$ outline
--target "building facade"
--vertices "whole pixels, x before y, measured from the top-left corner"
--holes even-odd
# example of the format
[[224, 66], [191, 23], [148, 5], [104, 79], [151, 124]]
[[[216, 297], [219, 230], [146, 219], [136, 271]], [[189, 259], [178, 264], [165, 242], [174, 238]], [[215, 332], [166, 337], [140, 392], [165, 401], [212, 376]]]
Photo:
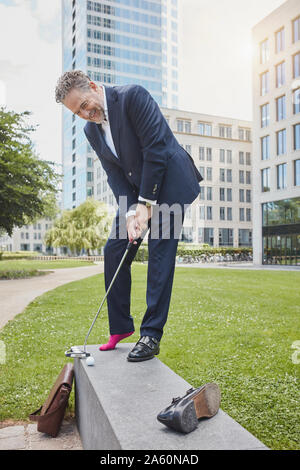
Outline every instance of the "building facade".
[[[159, 105], [177, 107], [178, 103], [178, 11], [177, 0], [105, 0], [101, 1], [79, 0], [62, 0], [62, 24], [63, 72], [76, 69], [83, 70], [96, 84], [121, 85], [133, 83], [144, 86], [152, 95]], [[63, 209], [75, 208], [88, 197], [94, 195], [95, 170], [83, 130], [85, 122], [76, 116], [72, 115], [69, 110], [63, 108], [62, 130], [63, 138], [62, 150], [64, 179], [63, 186]]]
[[30, 225], [26, 225], [20, 228], [15, 228], [11, 237], [7, 235], [0, 237], [0, 251], [34, 251], [38, 252], [42, 254], [56, 254], [60, 253], [60, 249], [51, 248], [46, 246], [44, 239], [46, 233], [52, 226], [54, 220], [48, 218], [38, 220], [35, 224]]
[[254, 59], [253, 68], [253, 99], [254, 113], [253, 136], [253, 216], [254, 264], [277, 264], [300, 265], [300, 4], [299, 0], [288, 0], [253, 28]]
[[[222, 246], [244, 247], [252, 246], [252, 159], [251, 122], [164, 108], [160, 108], [179, 143], [184, 147], [191, 156], [204, 179], [200, 185], [201, 193], [187, 211], [181, 237], [183, 241], [200, 244], [205, 243], [215, 247]], [[94, 157], [95, 179], [95, 198], [104, 201], [110, 206], [116, 207], [115, 199], [107, 183], [107, 177], [97, 157], [92, 153]]]

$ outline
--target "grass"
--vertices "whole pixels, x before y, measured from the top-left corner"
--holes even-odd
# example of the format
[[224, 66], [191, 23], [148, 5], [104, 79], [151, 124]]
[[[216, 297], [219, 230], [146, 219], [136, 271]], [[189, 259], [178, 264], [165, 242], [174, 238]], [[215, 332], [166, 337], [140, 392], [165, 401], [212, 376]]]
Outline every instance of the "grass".
[[13, 279], [26, 278], [45, 274], [47, 273], [40, 270], [47, 270], [63, 268], [70, 268], [89, 265], [93, 264], [92, 262], [76, 260], [55, 260], [51, 261], [35, 260], [31, 260], [22, 259], [18, 260], [4, 260], [0, 261], [0, 279]]
[[[195, 387], [210, 381], [218, 383], [222, 392], [222, 409], [272, 449], [300, 449], [300, 398], [299, 385], [300, 365], [292, 362], [292, 343], [300, 338], [300, 272], [177, 268], [169, 315], [161, 345], [160, 359]], [[45, 400], [59, 372], [65, 363], [64, 351], [74, 344], [81, 344], [104, 294], [103, 275], [98, 275], [60, 287], [38, 298], [0, 332], [0, 340], [4, 341], [7, 351], [6, 365], [0, 365], [0, 421], [9, 419], [23, 420]], [[135, 320], [136, 333], [128, 341], [135, 342], [139, 337], [139, 326], [145, 311], [146, 266], [133, 264], [132, 314]], [[108, 325], [105, 307], [90, 337], [90, 345], [105, 342], [108, 334]], [[74, 392], [72, 392], [68, 413], [74, 412]]]

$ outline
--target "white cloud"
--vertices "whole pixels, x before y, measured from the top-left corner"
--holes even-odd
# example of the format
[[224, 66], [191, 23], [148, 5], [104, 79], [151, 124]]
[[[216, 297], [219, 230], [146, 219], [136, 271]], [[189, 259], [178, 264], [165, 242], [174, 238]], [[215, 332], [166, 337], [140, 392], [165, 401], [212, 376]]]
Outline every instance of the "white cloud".
[[[53, 25], [53, 19], [60, 17], [59, 10], [60, 0], [47, 1], [43, 0], [38, 0], [36, 4], [37, 8], [33, 10], [31, 0], [16, 0], [16, 6], [5, 6], [0, 4], [0, 79], [6, 86], [6, 100], [7, 108], [20, 112], [26, 110], [33, 112], [29, 122], [39, 125], [38, 129], [32, 136], [37, 151], [43, 159], [61, 162], [61, 110], [54, 98], [54, 91], [57, 79], [61, 72], [61, 53], [60, 20]], [[43, 26], [50, 31], [46, 36], [40, 32]], [[45, 40], [50, 35], [51, 41]]]

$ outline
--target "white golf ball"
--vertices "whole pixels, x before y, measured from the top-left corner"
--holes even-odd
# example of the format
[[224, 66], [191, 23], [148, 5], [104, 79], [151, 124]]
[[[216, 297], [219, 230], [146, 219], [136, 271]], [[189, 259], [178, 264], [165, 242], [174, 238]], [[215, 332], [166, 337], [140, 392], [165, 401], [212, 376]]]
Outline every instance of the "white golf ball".
[[90, 356], [86, 358], [86, 364], [89, 366], [93, 366], [95, 363], [95, 361], [93, 357], [91, 356]]

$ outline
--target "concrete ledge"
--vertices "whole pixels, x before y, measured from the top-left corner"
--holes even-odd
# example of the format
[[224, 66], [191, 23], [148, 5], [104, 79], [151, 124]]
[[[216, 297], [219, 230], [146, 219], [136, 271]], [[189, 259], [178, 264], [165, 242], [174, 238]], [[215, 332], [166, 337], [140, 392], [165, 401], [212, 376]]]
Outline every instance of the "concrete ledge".
[[268, 449], [267, 447], [221, 410], [213, 418], [199, 421], [198, 429], [186, 435], [170, 430], [156, 420], [156, 416], [164, 408], [169, 405], [173, 397], [182, 396], [191, 386], [157, 358], [139, 363], [128, 362], [126, 358], [128, 353], [134, 345], [130, 343], [120, 344], [114, 351], [100, 352], [97, 346], [88, 346], [88, 351], [95, 357], [95, 366], [91, 367], [86, 366], [85, 360], [75, 359], [75, 395], [77, 424], [84, 449], [93, 450], [246, 450]]

